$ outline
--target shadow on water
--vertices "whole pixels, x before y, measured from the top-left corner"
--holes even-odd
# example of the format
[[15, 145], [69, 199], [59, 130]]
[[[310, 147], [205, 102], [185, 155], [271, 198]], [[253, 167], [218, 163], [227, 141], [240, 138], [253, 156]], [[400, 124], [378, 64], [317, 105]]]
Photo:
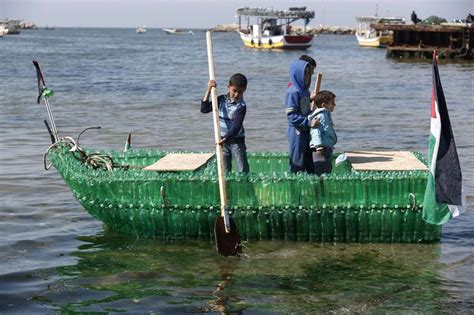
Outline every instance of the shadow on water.
[[49, 285], [47, 290], [33, 297], [34, 301], [61, 312], [119, 312], [142, 313], [150, 312], [181, 313], [186, 312], [239, 313], [250, 311], [263, 312], [312, 312], [412, 311], [416, 312], [441, 311], [446, 308], [446, 293], [442, 288], [439, 262], [440, 244], [415, 245], [381, 244], [320, 244], [266, 241], [249, 243], [244, 257], [225, 258], [217, 254], [212, 243], [205, 241], [188, 241], [165, 242], [154, 240], [130, 240], [107, 231], [104, 235], [80, 237], [84, 244], [70, 254], [77, 259], [77, 264], [55, 268], [60, 278]]

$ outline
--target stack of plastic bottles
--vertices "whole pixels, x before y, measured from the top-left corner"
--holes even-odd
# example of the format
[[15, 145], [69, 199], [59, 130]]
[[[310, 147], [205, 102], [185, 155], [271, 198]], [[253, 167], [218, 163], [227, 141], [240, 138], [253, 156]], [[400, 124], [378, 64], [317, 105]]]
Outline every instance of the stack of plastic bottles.
[[[334, 168], [333, 173], [320, 176], [288, 173], [288, 157], [286, 153], [254, 153], [249, 155], [251, 174], [245, 175], [234, 172], [226, 175], [227, 205], [237, 225], [241, 238], [252, 240], [277, 239], [326, 242], [431, 242], [440, 240], [441, 227], [425, 223], [421, 216], [421, 208], [427, 179], [428, 171], [354, 171], [348, 161]], [[141, 167], [151, 165], [169, 152], [152, 150], [100, 151], [111, 157], [115, 164], [130, 167], [116, 167], [112, 170], [94, 169], [81, 162], [64, 146], [50, 152], [51, 161], [70, 187], [74, 195], [89, 213], [114, 230], [138, 236], [162, 237], [166, 239], [181, 238], [213, 239], [213, 228], [220, 206], [215, 157], [197, 171], [171, 172], [144, 171]], [[416, 157], [426, 164], [420, 153], [414, 153]]]

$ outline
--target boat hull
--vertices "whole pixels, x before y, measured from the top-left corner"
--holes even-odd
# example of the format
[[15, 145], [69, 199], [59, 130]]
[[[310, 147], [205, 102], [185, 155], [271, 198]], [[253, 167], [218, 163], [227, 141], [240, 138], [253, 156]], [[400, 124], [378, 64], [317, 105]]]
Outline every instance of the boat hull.
[[368, 37], [358, 35], [356, 34], [359, 46], [364, 47], [384, 48], [392, 42], [392, 37], [390, 36], [382, 36], [372, 37], [366, 38]]
[[[226, 175], [227, 205], [243, 239], [253, 240], [276, 239], [327, 242], [430, 242], [439, 241], [442, 227], [425, 223], [421, 216], [421, 206], [428, 173], [424, 171], [398, 172], [352, 172], [350, 165], [344, 164], [335, 168], [332, 174], [321, 178], [310, 174], [287, 174], [288, 162], [286, 153], [249, 153], [250, 166], [253, 172], [247, 176], [237, 173]], [[56, 148], [49, 153], [52, 163], [64, 179], [81, 205], [93, 216], [114, 230], [135, 236], [158, 237], [167, 239], [184, 238], [212, 239], [215, 219], [219, 214], [219, 190], [216, 173], [216, 159], [212, 157], [203, 168], [192, 172], [160, 172], [146, 171], [141, 168], [165, 156], [167, 152], [157, 151], [131, 150], [125, 153], [105, 151], [115, 162], [130, 167], [110, 170], [94, 169], [84, 165], [66, 148]]]
[[163, 29], [164, 32], [169, 35], [194, 35], [194, 33], [193, 32], [189, 30], [185, 30], [169, 29]]
[[238, 32], [245, 47], [261, 49], [305, 49], [310, 48], [315, 35], [287, 35], [267, 36], [255, 37], [249, 34], [246, 34], [242, 32]]

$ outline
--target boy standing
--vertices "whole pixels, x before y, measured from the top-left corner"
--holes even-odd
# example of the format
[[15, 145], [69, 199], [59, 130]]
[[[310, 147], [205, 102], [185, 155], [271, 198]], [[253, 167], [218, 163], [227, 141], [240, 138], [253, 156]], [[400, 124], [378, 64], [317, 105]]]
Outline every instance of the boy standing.
[[337, 136], [334, 130], [331, 114], [336, 106], [335, 99], [336, 95], [330, 91], [324, 90], [317, 93], [315, 101], [317, 108], [307, 119], [319, 118], [320, 124], [317, 128], [311, 129], [311, 136], [310, 147], [313, 151], [313, 157], [315, 172], [318, 176], [324, 173], [331, 173], [332, 169], [332, 157], [334, 146], [337, 141]]
[[289, 163], [290, 172], [295, 173], [299, 171], [305, 171], [309, 173], [314, 173], [314, 168], [311, 151], [309, 147], [310, 135], [310, 129], [315, 127], [318, 123], [316, 118], [310, 120], [308, 116], [311, 112], [310, 103], [315, 96], [314, 92], [310, 93], [308, 89], [311, 83], [311, 78], [314, 68], [311, 64], [304, 60], [296, 60], [291, 63], [290, 70], [290, 84], [287, 90], [285, 102], [286, 112], [288, 124], [287, 131], [287, 136], [289, 143], [289, 152], [290, 156]]
[[[218, 107], [221, 135], [221, 139], [218, 144], [223, 145], [224, 165], [225, 172], [230, 172], [232, 168], [232, 157], [234, 154], [237, 164], [238, 171], [247, 174], [249, 171], [249, 166], [247, 158], [245, 140], [245, 133], [243, 123], [246, 113], [246, 104], [243, 98], [243, 95], [247, 87], [247, 78], [242, 74], [238, 73], [231, 76], [229, 81], [227, 94], [218, 96]], [[201, 103], [201, 113], [208, 113], [212, 111], [212, 103], [209, 98], [212, 87], [217, 87], [215, 80], [209, 80], [207, 89]]]

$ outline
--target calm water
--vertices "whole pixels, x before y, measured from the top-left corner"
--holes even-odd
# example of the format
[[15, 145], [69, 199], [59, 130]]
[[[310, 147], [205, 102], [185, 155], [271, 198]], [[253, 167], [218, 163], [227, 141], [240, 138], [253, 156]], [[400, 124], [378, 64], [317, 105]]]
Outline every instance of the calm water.
[[[199, 114], [199, 101], [205, 90], [208, 74], [204, 32], [197, 31], [195, 36], [167, 36], [160, 30], [151, 30], [140, 36], [131, 29], [58, 29], [30, 31], [0, 39], [0, 146], [0, 313], [106, 312], [158, 313], [207, 312], [221, 313], [318, 312], [472, 312], [474, 297], [474, 206], [473, 74], [474, 63], [441, 63], [440, 71], [461, 162], [469, 206], [465, 214], [444, 225], [442, 241], [437, 244], [324, 244], [281, 242], [249, 242], [242, 258], [223, 258], [216, 253], [213, 244], [206, 241], [164, 243], [157, 240], [137, 240], [124, 237], [106, 229], [82, 209], [55, 170], [45, 171], [42, 165], [43, 152], [50, 143], [42, 120], [46, 118], [46, 110], [35, 103], [37, 95], [35, 72], [31, 60], [36, 59], [42, 66], [47, 85], [56, 92], [51, 103], [60, 134], [75, 136], [85, 127], [102, 126], [101, 131], [90, 131], [81, 138], [82, 146], [122, 148], [129, 131], [133, 133], [132, 146], [166, 149], [213, 150], [212, 117]], [[338, 150], [411, 150], [427, 152], [431, 95], [431, 63], [386, 60], [384, 50], [358, 48], [354, 37], [322, 35], [306, 53], [316, 57], [319, 71], [324, 72], [322, 87], [337, 94], [337, 106], [333, 116], [339, 137]], [[248, 151], [286, 151], [284, 97], [289, 64], [303, 52], [256, 51], [243, 48], [236, 34], [219, 33], [213, 36], [218, 92], [224, 92], [228, 77], [235, 72], [243, 72], [250, 80], [245, 97], [249, 106], [246, 122]]]

